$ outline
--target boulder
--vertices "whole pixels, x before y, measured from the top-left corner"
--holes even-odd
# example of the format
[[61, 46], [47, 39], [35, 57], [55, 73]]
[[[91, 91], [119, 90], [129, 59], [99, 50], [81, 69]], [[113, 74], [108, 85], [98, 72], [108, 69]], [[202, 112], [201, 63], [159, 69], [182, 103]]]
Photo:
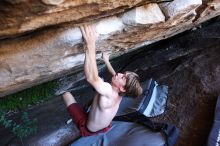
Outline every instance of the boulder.
[[161, 5], [162, 10], [167, 17], [171, 18], [181, 14], [186, 14], [190, 12], [191, 11], [195, 11], [196, 8], [202, 4], [202, 0], [174, 0], [174, 1], [161, 4], [160, 7]]
[[65, 1], [66, 0], [42, 0], [43, 3], [50, 5], [59, 5]]
[[123, 12], [136, 6], [152, 2], [159, 2], [165, 0], [128, 0], [130, 1], [122, 0], [104, 0], [106, 1], [98, 0], [65, 0], [67, 1], [61, 0], [38, 0], [34, 1], [22, 0], [2, 0], [0, 3], [0, 20], [1, 24], [0, 29], [0, 38], [6, 38], [23, 34], [47, 26], [55, 25], [63, 23], [70, 22], [74, 25], [79, 25], [80, 23], [84, 23], [92, 20], [110, 16], [118, 14]]
[[[64, 9], [60, 9], [60, 13], [51, 12], [53, 9], [64, 8], [64, 5], [70, 4], [68, 0], [57, 6], [51, 6], [50, 13], [39, 14], [37, 17], [29, 17], [24, 20], [24, 17], [20, 18], [24, 23], [19, 24], [19, 30], [25, 30], [21, 32], [27, 32], [29, 28], [33, 32], [20, 36], [13, 36], [19, 34], [18, 30], [13, 27], [19, 23], [9, 23], [14, 21], [14, 17], [11, 17], [10, 13], [0, 13], [0, 16], [8, 16], [6, 17], [0, 17], [0, 21], [5, 22], [0, 27], [0, 37], [6, 37], [1, 30], [8, 33], [11, 38], [4, 39], [0, 39], [0, 97], [2, 97], [44, 82], [55, 79], [64, 75], [82, 70], [82, 66], [84, 61], [84, 52], [82, 35], [79, 26], [88, 23], [92, 23], [99, 35], [97, 42], [97, 59], [100, 58], [101, 51], [110, 50], [113, 52], [113, 58], [157, 41], [167, 38], [184, 31], [192, 28], [209, 19], [219, 15], [220, 13], [219, 5], [216, 0], [205, 0], [201, 6], [201, 1], [188, 1], [182, 7], [182, 0], [175, 0], [171, 2], [164, 4], [161, 11], [157, 4], [145, 4], [140, 3], [138, 6], [130, 9], [141, 1], [130, 1], [126, 3], [123, 1], [116, 1], [110, 11], [110, 1], [105, 7], [101, 1], [88, 1], [88, 4], [84, 1], [74, 1], [74, 8], [67, 10], [68, 14], [64, 13]], [[16, 16], [25, 14], [16, 9], [24, 7], [20, 5], [26, 5], [27, 1], [17, 1], [18, 3], [14, 4], [4, 1], [5, 7], [0, 6], [0, 10], [9, 10], [13, 7], [15, 7]], [[52, 17], [52, 13], [57, 19], [61, 14], [68, 19], [65, 24], [61, 24], [61, 18], [55, 21], [55, 17]], [[77, 9], [77, 13], [70, 17], [72, 9]], [[102, 14], [98, 15], [99, 11], [93, 7], [102, 9]], [[46, 27], [40, 30], [35, 29], [50, 25], [55, 25], [50, 27]], [[31, 22], [36, 21], [45, 25], [40, 25]], [[3, 21], [10, 17], [13, 21]], [[167, 11], [165, 20], [163, 13], [161, 13]], [[25, 27], [26, 24], [35, 27]], [[129, 11], [124, 9], [125, 4]], [[14, 33], [9, 32], [9, 27]], [[117, 11], [112, 9], [117, 7]], [[86, 3], [84, 6], [80, 3]], [[118, 12], [126, 11], [119, 14]], [[73, 22], [73, 19], [78, 20]], [[91, 12], [86, 10], [92, 10]], [[62, 22], [65, 20], [62, 18]]]
[[165, 17], [158, 5], [156, 3], [152, 3], [152, 4], [145, 5], [140, 7], [137, 7], [123, 14], [122, 19], [124, 24], [129, 25], [134, 25], [134, 26], [138, 24], [153, 24], [166, 21], [165, 20]]

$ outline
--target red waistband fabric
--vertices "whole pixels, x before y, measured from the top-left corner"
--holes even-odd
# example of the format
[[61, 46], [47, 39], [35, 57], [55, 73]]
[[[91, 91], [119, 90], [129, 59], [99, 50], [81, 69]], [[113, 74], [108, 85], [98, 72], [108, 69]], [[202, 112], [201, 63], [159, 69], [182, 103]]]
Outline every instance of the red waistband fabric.
[[68, 111], [71, 117], [74, 121], [78, 128], [79, 128], [81, 136], [90, 136], [95, 135], [99, 133], [103, 133], [108, 131], [111, 127], [111, 125], [110, 125], [107, 127], [96, 132], [92, 132], [88, 130], [86, 123], [87, 123], [88, 115], [88, 114], [84, 112], [82, 108], [77, 104], [79, 103], [74, 103], [70, 105], [67, 108]]

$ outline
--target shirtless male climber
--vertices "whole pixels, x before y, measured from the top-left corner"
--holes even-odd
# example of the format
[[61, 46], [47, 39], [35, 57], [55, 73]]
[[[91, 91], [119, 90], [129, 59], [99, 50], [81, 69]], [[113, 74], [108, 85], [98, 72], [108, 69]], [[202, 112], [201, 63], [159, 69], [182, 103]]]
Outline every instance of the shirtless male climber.
[[96, 48], [95, 44], [96, 40], [96, 34], [95, 29], [91, 26], [84, 26], [80, 28], [86, 43], [85, 54], [84, 70], [87, 81], [90, 83], [97, 92], [97, 95], [94, 96], [91, 107], [89, 113], [85, 113], [82, 107], [79, 106], [74, 98], [69, 91], [63, 94], [63, 98], [68, 110], [71, 117], [73, 119], [80, 131], [81, 136], [88, 136], [93, 135], [104, 132], [107, 132], [110, 128], [111, 123], [117, 112], [119, 107], [119, 105], [122, 99], [122, 95], [130, 95], [134, 97], [138, 96], [142, 93], [142, 89], [138, 80], [137, 74], [130, 72], [121, 73], [117, 73], [116, 74], [109, 61], [109, 53], [103, 53], [103, 59], [109, 71], [112, 75], [111, 83], [104, 82], [99, 76], [98, 73], [96, 61]]

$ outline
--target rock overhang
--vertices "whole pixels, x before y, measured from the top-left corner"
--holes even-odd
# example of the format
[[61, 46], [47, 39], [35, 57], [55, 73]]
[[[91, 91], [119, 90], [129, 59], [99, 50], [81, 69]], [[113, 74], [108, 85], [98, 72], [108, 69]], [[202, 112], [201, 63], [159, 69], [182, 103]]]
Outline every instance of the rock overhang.
[[[117, 13], [106, 11], [105, 17], [93, 16], [93, 13], [88, 13], [86, 8], [87, 15], [82, 15], [87, 18], [83, 20], [78, 17], [73, 19], [79, 19], [77, 24], [74, 21], [52, 27], [48, 27], [36, 33], [24, 36], [1, 40], [0, 43], [0, 62], [1, 66], [0, 73], [1, 80], [0, 85], [0, 96], [4, 96], [12, 93], [43, 82], [54, 79], [62, 75], [62, 73], [73, 72], [78, 67], [83, 65], [84, 56], [83, 51], [83, 44], [82, 35], [78, 27], [86, 22], [89, 22], [93, 24], [99, 34], [97, 45], [98, 54], [96, 59], [100, 58], [100, 52], [111, 49], [115, 57], [121, 54], [148, 44], [164, 39], [191, 28], [206, 20], [219, 15], [218, 2], [215, 0], [206, 1], [196, 0], [192, 1], [174, 0], [174, 1], [161, 4], [153, 3], [147, 4], [145, 3], [132, 8], [128, 11], [125, 11], [124, 6], [126, 2], [119, 1], [112, 7], [114, 8], [120, 4], [122, 5]], [[129, 1], [127, 5], [135, 4], [139, 4], [140, 1]], [[58, 11], [58, 7], [53, 7], [50, 12]], [[41, 23], [49, 21], [42, 16]], [[85, 5], [82, 5], [82, 12]], [[38, 27], [33, 27], [32, 30], [34, 30]], [[65, 2], [61, 4], [62, 8]], [[185, 5], [178, 5], [182, 3]], [[210, 9], [214, 7], [217, 9]], [[53, 25], [60, 23], [53, 23]], [[62, 11], [60, 8], [60, 14]]]

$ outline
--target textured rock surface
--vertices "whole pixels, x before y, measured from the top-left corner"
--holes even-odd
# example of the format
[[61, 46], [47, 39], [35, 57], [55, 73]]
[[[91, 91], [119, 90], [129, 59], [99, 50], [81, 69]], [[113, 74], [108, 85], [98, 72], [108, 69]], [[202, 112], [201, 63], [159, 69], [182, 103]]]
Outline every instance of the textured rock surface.
[[[107, 0], [104, 1], [100, 0], [67, 0], [59, 4], [62, 0], [44, 0], [44, 3], [40, 0], [30, 0], [32, 1], [26, 0], [2, 0], [0, 3], [0, 20], [1, 24], [0, 29], [0, 38], [23, 33], [29, 31], [39, 28], [43, 27], [72, 21], [75, 25], [80, 23], [89, 21], [90, 20], [108, 16], [122, 12], [127, 9], [143, 3], [147, 3], [152, 2], [161, 1], [163, 0], [146, 0], [148, 1], [140, 0]], [[53, 1], [54, 1], [57, 6], [47, 5]]]
[[[100, 19], [97, 18], [114, 14], [125, 10], [124, 7], [133, 7], [142, 1], [130, 1], [126, 3], [123, 1], [112, 2], [108, 1], [74, 1], [74, 3], [70, 1], [66, 1], [58, 6], [49, 8], [38, 1], [34, 1], [30, 6], [27, 1], [16, 1], [16, 4], [11, 4], [4, 2], [0, 6], [1, 14], [0, 21], [3, 22], [0, 28], [9, 35], [15, 34], [19, 34], [18, 30], [15, 26], [19, 24], [20, 28], [23, 32], [36, 29], [43, 26], [61, 23], [60, 15], [62, 14], [62, 21], [69, 22], [67, 23], [45, 28], [19, 37], [4, 39], [0, 40], [0, 97], [7, 95], [58, 77], [65, 74], [75, 72], [82, 68], [84, 57], [83, 50], [82, 35], [78, 27], [81, 23], [94, 20], [93, 23], [99, 34], [99, 38], [97, 42], [97, 58], [100, 58], [100, 51], [107, 50], [112, 50], [115, 57], [127, 52], [177, 34], [191, 28], [200, 23], [220, 14], [219, 4], [217, 0], [205, 0], [202, 5], [196, 0], [197, 3], [188, 3], [184, 4], [185, 14], [176, 7], [175, 14], [173, 17], [167, 17], [166, 21], [152, 24], [140, 25], [140, 21], [136, 21], [138, 17], [133, 17], [133, 26], [123, 23], [122, 14]], [[143, 14], [138, 16], [143, 16], [145, 11], [158, 12], [158, 8], [155, 3], [144, 6], [144, 12], [139, 11], [137, 7], [132, 10]], [[154, 15], [146, 14], [152, 18], [146, 17], [141, 17], [142, 22], [147, 22], [154, 19]], [[8, 11], [14, 7], [13, 15]], [[169, 4], [180, 2], [176, 0]], [[6, 34], [0, 33], [3, 38]], [[27, 15], [35, 15], [25, 17], [24, 13]], [[20, 13], [20, 8], [25, 10]], [[32, 5], [34, 9], [28, 9]], [[78, 10], [84, 9], [82, 13]], [[25, 23], [18, 23], [18, 20]], [[99, 14], [102, 10], [103, 15]], [[164, 7], [163, 10], [170, 7]], [[70, 20], [71, 18], [78, 21]], [[13, 33], [7, 29], [14, 31]], [[26, 5], [28, 8], [24, 8]], [[75, 14], [73, 16], [73, 10]], [[84, 3], [89, 3], [84, 5]], [[18, 19], [13, 19], [15, 17]]]
[[[152, 76], [155, 79], [161, 84], [165, 84], [169, 86], [169, 96], [166, 110], [164, 114], [152, 119], [161, 122], [167, 122], [175, 124], [180, 130], [180, 137], [176, 146], [202, 146], [206, 143], [213, 121], [213, 117], [216, 99], [220, 91], [220, 48], [220, 32], [218, 31], [220, 26], [220, 20], [219, 22], [189, 33], [185, 33], [176, 37], [148, 46], [140, 51], [137, 50], [135, 54], [128, 54], [114, 60], [115, 65], [123, 70], [136, 70], [140, 75], [142, 80], [145, 80]], [[79, 132], [74, 125], [71, 124], [67, 125], [66, 122], [69, 118], [64, 103], [60, 97], [57, 97], [52, 100], [31, 108], [28, 112], [30, 113], [31, 117], [38, 118], [38, 133], [23, 140], [25, 145], [32, 145], [33, 143], [37, 146], [59, 145], [66, 145], [74, 139], [78, 137]], [[91, 88], [82, 83], [74, 87], [80, 87], [80, 90], [76, 90], [72, 92], [82, 106], [85, 105], [88, 98], [92, 98], [94, 94]], [[12, 137], [14, 136], [6, 129], [0, 127], [0, 145], [21, 145], [21, 140]], [[73, 77], [69, 77], [71, 83]]]
[[196, 8], [202, 4], [202, 0], [174, 0], [173, 2], [169, 2], [167, 3], [161, 4], [161, 7], [163, 11], [166, 16], [171, 18], [181, 14], [186, 14], [190, 12], [190, 11], [194, 11]]
[[122, 19], [123, 23], [129, 25], [146, 24], [152, 24], [156, 23], [163, 22], [165, 21], [165, 17], [158, 5], [154, 3], [155, 4], [149, 4], [139, 7], [137, 7], [123, 14]]
[[42, 0], [43, 3], [50, 5], [59, 5], [65, 1], [66, 0]]

